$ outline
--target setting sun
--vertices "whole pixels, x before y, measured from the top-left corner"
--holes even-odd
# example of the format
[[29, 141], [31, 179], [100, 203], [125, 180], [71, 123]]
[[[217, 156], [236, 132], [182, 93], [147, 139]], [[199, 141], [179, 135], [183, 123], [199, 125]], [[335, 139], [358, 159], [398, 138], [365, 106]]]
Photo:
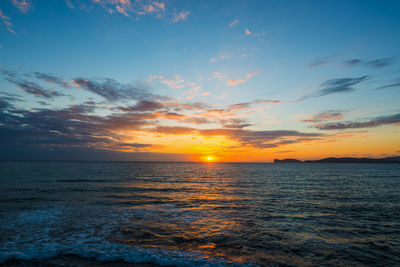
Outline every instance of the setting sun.
[[215, 157], [211, 156], [206, 156], [204, 159], [206, 160], [204, 161], [211, 162], [215, 161]]

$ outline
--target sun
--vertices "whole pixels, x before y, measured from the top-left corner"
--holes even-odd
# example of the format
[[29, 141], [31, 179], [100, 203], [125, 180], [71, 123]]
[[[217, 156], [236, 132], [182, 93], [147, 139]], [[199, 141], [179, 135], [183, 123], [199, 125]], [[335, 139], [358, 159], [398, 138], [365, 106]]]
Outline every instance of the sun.
[[205, 155], [204, 160], [207, 162], [211, 162], [215, 161], [215, 157], [214, 157], [210, 155], [206, 156]]

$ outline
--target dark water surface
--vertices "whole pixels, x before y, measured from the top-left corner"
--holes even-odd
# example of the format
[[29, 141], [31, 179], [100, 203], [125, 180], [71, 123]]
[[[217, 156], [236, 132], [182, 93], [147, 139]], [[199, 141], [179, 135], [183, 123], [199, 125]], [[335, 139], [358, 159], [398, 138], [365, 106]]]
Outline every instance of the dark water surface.
[[151, 262], [164, 265], [189, 266], [217, 266], [250, 264], [263, 266], [274, 265], [348, 265], [398, 265], [400, 261], [400, 164], [239, 164], [217, 163], [211, 164], [193, 163], [63, 162], [0, 162], [0, 263], [12, 258], [23, 259], [42, 259], [64, 254], [72, 254], [99, 260], [122, 260], [128, 262]]

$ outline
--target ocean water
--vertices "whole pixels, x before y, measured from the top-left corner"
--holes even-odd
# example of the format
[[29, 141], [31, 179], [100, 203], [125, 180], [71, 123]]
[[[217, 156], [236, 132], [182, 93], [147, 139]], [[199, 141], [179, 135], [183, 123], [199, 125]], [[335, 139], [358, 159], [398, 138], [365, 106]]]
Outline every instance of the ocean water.
[[44, 259], [67, 254], [72, 254], [101, 261], [150, 262], [161, 265], [184, 266], [237, 266], [241, 265], [266, 266], [327, 266], [361, 265], [378, 266], [400, 265], [400, 164], [292, 164], [168, 163], [96, 162], [0, 162], [0, 264], [12, 259]]

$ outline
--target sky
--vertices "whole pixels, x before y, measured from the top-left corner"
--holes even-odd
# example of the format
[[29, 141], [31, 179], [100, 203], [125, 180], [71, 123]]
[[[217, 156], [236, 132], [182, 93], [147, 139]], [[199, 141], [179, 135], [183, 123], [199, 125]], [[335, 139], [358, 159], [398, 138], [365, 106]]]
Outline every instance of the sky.
[[231, 0], [227, 1], [63, 0], [1, 0], [0, 5], [0, 160], [89, 160], [270, 162], [277, 158], [317, 159], [328, 157], [383, 157], [400, 155], [400, 1], [316, 1], [259, 1]]

